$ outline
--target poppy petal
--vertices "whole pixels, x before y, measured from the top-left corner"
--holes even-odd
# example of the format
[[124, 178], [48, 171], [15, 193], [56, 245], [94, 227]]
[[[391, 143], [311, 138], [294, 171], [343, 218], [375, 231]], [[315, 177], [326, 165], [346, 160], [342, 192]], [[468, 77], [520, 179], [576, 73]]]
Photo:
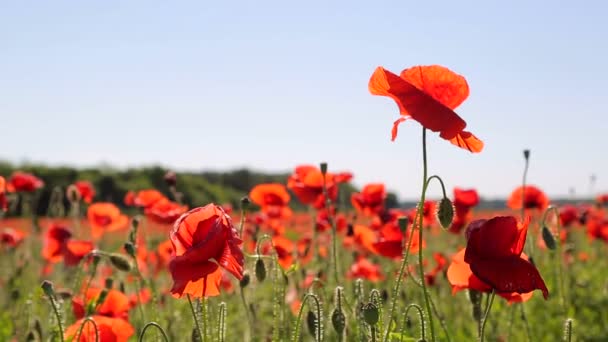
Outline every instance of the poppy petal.
[[433, 131], [441, 133], [441, 137], [448, 140], [453, 138], [466, 127], [465, 121], [461, 118], [452, 110], [402, 78], [379, 66], [373, 73], [368, 86], [371, 93], [375, 95], [387, 96], [393, 99], [397, 104], [402, 115], [409, 115], [415, 120], [421, 123], [424, 127]]
[[222, 276], [221, 270], [216, 263], [208, 261], [196, 264], [190, 262], [179, 257], [177, 257], [170, 261], [169, 267], [174, 283], [171, 292], [175, 297], [181, 297], [187, 293], [195, 297], [203, 297], [218, 296], [220, 293], [219, 288]]
[[453, 138], [449, 141], [454, 145], [467, 150], [473, 153], [477, 153], [483, 151], [484, 143], [474, 135], [471, 132], [463, 131], [459, 133]]
[[453, 110], [461, 104], [469, 96], [469, 88], [465, 78], [442, 66], [436, 65], [419, 66], [406, 69], [401, 72], [400, 77], [422, 90], [447, 107]]
[[404, 116], [402, 116], [393, 123], [393, 126], [391, 132], [391, 141], [395, 141], [396, 138], [398, 133], [398, 126], [408, 118]]
[[540, 289], [543, 293], [544, 299], [548, 298], [549, 292], [541, 276], [536, 268], [529, 262], [517, 256], [510, 257], [497, 260], [476, 260], [470, 264], [472, 272], [479, 278], [486, 283], [492, 286], [498, 292], [504, 292], [509, 293], [516, 292], [521, 294], [530, 292], [536, 289]]

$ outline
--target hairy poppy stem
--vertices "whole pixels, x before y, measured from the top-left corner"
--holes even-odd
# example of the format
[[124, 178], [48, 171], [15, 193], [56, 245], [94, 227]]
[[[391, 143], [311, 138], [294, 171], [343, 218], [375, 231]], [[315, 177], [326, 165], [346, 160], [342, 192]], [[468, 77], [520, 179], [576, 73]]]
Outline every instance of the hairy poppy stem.
[[192, 302], [190, 294], [187, 294], [187, 298], [190, 306], [192, 315], [195, 322], [195, 324], [199, 337], [200, 341], [205, 342], [206, 342], [206, 334], [204, 334], [199, 321], [196, 311]]
[[[426, 138], [426, 128], [423, 127], [422, 136], [423, 160], [423, 183], [421, 197], [418, 206], [418, 223], [419, 237], [418, 260], [419, 272], [422, 278], [424, 275], [423, 256], [422, 252], [423, 230], [423, 214], [425, 198], [428, 183], [427, 182], [427, 161]], [[434, 325], [432, 312], [428, 293], [424, 279], [422, 281], [422, 286], [427, 314], [429, 321], [429, 326], [431, 341], [435, 341]]]
[[566, 296], [563, 278], [563, 254], [561, 238], [561, 225], [559, 212], [558, 208], [554, 206], [550, 206], [545, 212], [542, 219], [541, 223], [541, 227], [545, 227], [545, 222], [549, 212], [553, 212], [556, 218], [556, 229], [557, 233], [556, 244], [555, 263], [556, 261], [557, 280], [559, 288], [561, 306], [563, 311], [566, 312]]
[[405, 327], [407, 323], [408, 316], [410, 309], [414, 308], [418, 311], [420, 324], [420, 340], [424, 341], [425, 339], [425, 322], [423, 310], [420, 306], [414, 303], [412, 303], [407, 306], [404, 312], [403, 317], [403, 321], [400, 333], [400, 337], [405, 335]]
[[158, 323], [154, 322], [149, 322], [143, 327], [142, 332], [138, 339], [138, 342], [142, 342], [144, 341], [144, 337], [148, 328], [153, 327], [154, 327], [159, 331], [160, 331], [163, 337], [165, 342], [169, 342], [169, 340], [164, 330]]
[[246, 300], [243, 287], [240, 287], [240, 295], [242, 304], [245, 311], [246, 312], [247, 320], [249, 328], [250, 339], [253, 338], [254, 334], [254, 323], [253, 323], [249, 307]]
[[315, 309], [317, 320], [317, 325], [315, 331], [315, 341], [321, 341], [322, 337], [322, 311], [319, 298], [315, 294], [311, 293], [307, 293], [302, 300], [302, 303], [298, 312], [297, 316], [294, 330], [291, 341], [294, 342], [300, 341], [300, 329], [304, 306], [308, 305], [309, 298], [313, 300], [315, 304]]
[[327, 187], [326, 176], [326, 172], [323, 172], [323, 193], [326, 200], [326, 205], [327, 215], [331, 228], [332, 243], [331, 250], [331, 263], [333, 266], [333, 273], [334, 277], [335, 285], [340, 285], [339, 278], [339, 265], [337, 255], [337, 231], [335, 222], [331, 208], [331, 200], [328, 193]]
[[494, 300], [495, 296], [495, 291], [492, 291], [492, 292], [488, 301], [487, 302], [484, 314], [479, 332], [479, 341], [482, 342], [484, 341], [484, 336], [485, 326], [489, 316], [490, 310]]

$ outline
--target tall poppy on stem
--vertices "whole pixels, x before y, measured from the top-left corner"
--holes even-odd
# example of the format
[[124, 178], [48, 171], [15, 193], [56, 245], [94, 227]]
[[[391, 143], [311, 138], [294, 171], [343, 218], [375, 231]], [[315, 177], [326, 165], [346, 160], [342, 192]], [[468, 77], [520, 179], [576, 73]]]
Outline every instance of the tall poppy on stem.
[[521, 209], [523, 204], [523, 208], [528, 209], [537, 209], [542, 211], [546, 209], [549, 204], [549, 200], [545, 193], [537, 187], [533, 185], [525, 185], [525, 187], [521, 186], [515, 189], [510, 195], [507, 202], [507, 206], [512, 209]]
[[29, 173], [18, 171], [12, 174], [9, 180], [9, 184], [7, 186], [9, 191], [18, 192], [33, 192], [43, 187], [44, 183], [41, 179]]
[[403, 70], [399, 76], [380, 67], [375, 70], [369, 82], [369, 89], [372, 94], [391, 97], [397, 103], [401, 116], [393, 125], [392, 134], [392, 141], [397, 137], [398, 125], [410, 118], [417, 121], [424, 127], [434, 132], [439, 132], [442, 138], [461, 148], [474, 152], [481, 152], [484, 143], [471, 133], [465, 130], [466, 122], [453, 111], [469, 96], [469, 88], [465, 78], [442, 66], [436, 65], [429, 66], [416, 66]]
[[169, 264], [169, 268], [174, 282], [171, 292], [176, 297], [187, 295], [195, 297], [206, 297], [219, 295], [219, 289], [222, 277], [220, 266], [240, 280], [243, 275], [244, 256], [241, 247], [242, 241], [239, 237], [230, 217], [224, 211], [221, 207], [214, 204], [209, 204], [205, 206], [193, 209], [178, 218], [170, 234], [170, 238], [173, 244], [175, 253]]

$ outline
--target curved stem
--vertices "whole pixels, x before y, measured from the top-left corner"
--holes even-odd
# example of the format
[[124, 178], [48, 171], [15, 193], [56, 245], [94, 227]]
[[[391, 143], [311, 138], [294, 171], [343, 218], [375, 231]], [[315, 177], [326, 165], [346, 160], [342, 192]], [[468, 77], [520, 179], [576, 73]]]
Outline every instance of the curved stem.
[[[86, 317], [80, 326], [77, 336], [74, 340], [75, 341], [80, 341], [80, 338], [85, 325], [89, 322], [93, 324], [95, 335], [95, 342], [99, 342], [99, 330], [97, 325], [93, 318], [89, 317]], [[89, 336], [87, 334], [87, 341]]]
[[428, 186], [430, 183], [432, 179], [437, 179], [440, 183], [444, 199], [445, 198], [447, 198], [447, 195], [445, 186], [443, 181], [438, 175], [434, 175], [430, 177], [429, 177], [426, 182], [426, 186], [428, 189]]
[[[423, 157], [423, 184], [421, 196], [418, 206], [419, 215], [418, 220], [419, 239], [418, 260], [419, 272], [422, 278], [424, 273], [422, 248], [423, 234], [423, 214], [425, 198], [427, 186], [427, 162], [426, 139], [426, 128], [423, 127], [422, 137]], [[430, 336], [432, 341], [435, 341], [434, 325], [428, 291], [424, 280], [422, 280], [422, 287], [424, 295], [426, 309], [429, 320]]]
[[298, 312], [298, 315], [296, 319], [296, 323], [292, 337], [292, 342], [295, 342], [299, 341], [300, 333], [300, 328], [303, 312], [304, 306], [308, 304], [308, 300], [312, 298], [315, 303], [316, 309], [316, 313], [318, 322], [315, 333], [315, 341], [321, 341], [321, 332], [322, 334], [321, 319], [322, 319], [320, 302], [317, 296], [311, 293], [307, 293], [302, 300], [302, 303]]
[[492, 292], [488, 301], [487, 302], [481, 326], [479, 332], [479, 341], [482, 342], [484, 341], [484, 334], [486, 322], [487, 322], [491, 307], [493, 303], [495, 296], [495, 291], [492, 291]]
[[147, 329], [150, 327], [154, 327], [161, 332], [162, 335], [165, 341], [165, 342], [169, 342], [169, 340], [164, 330], [158, 323], [154, 322], [149, 322], [143, 327], [142, 332], [138, 339], [138, 342], [143, 342], [143, 338], [146, 333]]
[[218, 323], [217, 332], [218, 336], [217, 337], [219, 342], [224, 342], [225, 340], [226, 324], [226, 304], [227, 303], [223, 302], [219, 304]]
[[410, 309], [414, 308], [418, 311], [420, 324], [420, 332], [421, 336], [420, 340], [425, 340], [425, 323], [424, 314], [422, 309], [419, 305], [412, 303], [407, 306], [403, 316], [403, 320], [401, 333], [400, 336], [402, 337], [404, 336], [404, 332], [403, 330], [406, 324], [406, 321], [408, 317], [409, 311]]
[[199, 321], [198, 316], [196, 313], [196, 311], [192, 302], [190, 294], [187, 294], [187, 298], [190, 306], [192, 315], [195, 322], [196, 327], [199, 337], [200, 341], [205, 342], [206, 342], [206, 334], [204, 334]]

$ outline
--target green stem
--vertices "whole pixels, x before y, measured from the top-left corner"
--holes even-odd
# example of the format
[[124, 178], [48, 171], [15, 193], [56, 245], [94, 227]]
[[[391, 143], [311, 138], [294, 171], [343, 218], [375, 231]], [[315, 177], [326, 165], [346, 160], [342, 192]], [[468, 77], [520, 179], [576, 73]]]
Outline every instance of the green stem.
[[169, 342], [169, 340], [164, 330], [158, 323], [154, 322], [148, 322], [144, 327], [141, 334], [138, 339], [138, 342], [143, 342], [144, 335], [145, 335], [148, 328], [153, 326], [154, 327], [161, 332], [165, 342]]
[[[422, 137], [423, 157], [423, 183], [421, 197], [418, 206], [418, 220], [419, 240], [418, 259], [419, 273], [423, 278], [424, 274], [422, 246], [423, 236], [423, 214], [426, 191], [428, 183], [427, 182], [427, 162], [426, 139], [426, 128], [423, 127]], [[424, 280], [422, 280], [422, 287], [424, 295], [426, 309], [429, 320], [429, 326], [431, 341], [435, 341], [433, 316], [429, 299], [429, 296], [426, 285]]]
[[218, 336], [217, 337], [219, 342], [224, 342], [225, 340], [226, 326], [226, 304], [227, 303], [223, 302], [219, 304], [218, 323], [217, 332]]
[[254, 325], [248, 305], [244, 294], [244, 290], [241, 286], [240, 291], [240, 295], [244, 310], [245, 310], [247, 318], [248, 325], [249, 327], [250, 339], [253, 338], [254, 334]]
[[57, 326], [59, 330], [60, 338], [61, 342], [65, 341], [64, 336], [63, 323], [62, 325], [61, 317], [56, 300], [53, 296], [49, 297], [51, 304], [52, 308], [57, 320]]
[[326, 201], [326, 205], [327, 215], [331, 228], [332, 243], [331, 250], [331, 263], [333, 267], [333, 273], [335, 285], [339, 285], [339, 265], [337, 257], [337, 231], [335, 223], [331, 209], [331, 200], [328, 194], [326, 180], [326, 173], [323, 173], [323, 193]]
[[485, 326], [489, 316], [490, 310], [494, 300], [495, 296], [495, 291], [492, 291], [492, 292], [488, 301], [487, 302], [484, 314], [479, 332], [479, 341], [482, 342], [484, 341], [484, 336]]
[[376, 327], [374, 326], [369, 327], [371, 328], [371, 340], [372, 342], [376, 342]]
[[199, 337], [200, 341], [205, 342], [206, 342], [206, 334], [204, 334], [199, 321], [198, 316], [196, 313], [196, 311], [192, 302], [190, 294], [187, 294], [187, 298], [190, 306], [192, 315], [195, 322], [195, 324]]
[[[98, 342], [100, 338], [99, 337], [99, 330], [97, 325], [93, 318], [89, 317], [86, 317], [83, 321], [79, 328], [79, 330], [77, 336], [73, 341], [80, 341], [80, 338], [85, 325], [90, 322], [92, 324], [93, 324], [95, 335], [95, 341]], [[87, 342], [89, 337], [87, 333]]]
[[521, 317], [524, 323], [525, 329], [526, 331], [527, 341], [531, 341], [532, 336], [526, 313], [524, 308], [523, 301], [520, 305], [521, 313]]
[[425, 339], [425, 323], [424, 314], [422, 309], [419, 305], [412, 303], [407, 306], [403, 316], [403, 321], [400, 333], [401, 338], [403, 338], [405, 334], [405, 331], [404, 331], [406, 324], [409, 312], [410, 309], [414, 308], [418, 311], [420, 324], [420, 336], [421, 334], [420, 340], [424, 341]]
[[298, 342], [300, 339], [300, 328], [302, 319], [303, 311], [304, 306], [308, 304], [308, 300], [311, 299], [315, 302], [315, 306], [316, 314], [318, 322], [315, 333], [315, 341], [321, 341], [322, 325], [322, 316], [321, 307], [319, 299], [316, 295], [311, 293], [307, 293], [302, 300], [302, 304], [301, 305], [296, 319], [296, 323], [292, 337], [292, 342]]

